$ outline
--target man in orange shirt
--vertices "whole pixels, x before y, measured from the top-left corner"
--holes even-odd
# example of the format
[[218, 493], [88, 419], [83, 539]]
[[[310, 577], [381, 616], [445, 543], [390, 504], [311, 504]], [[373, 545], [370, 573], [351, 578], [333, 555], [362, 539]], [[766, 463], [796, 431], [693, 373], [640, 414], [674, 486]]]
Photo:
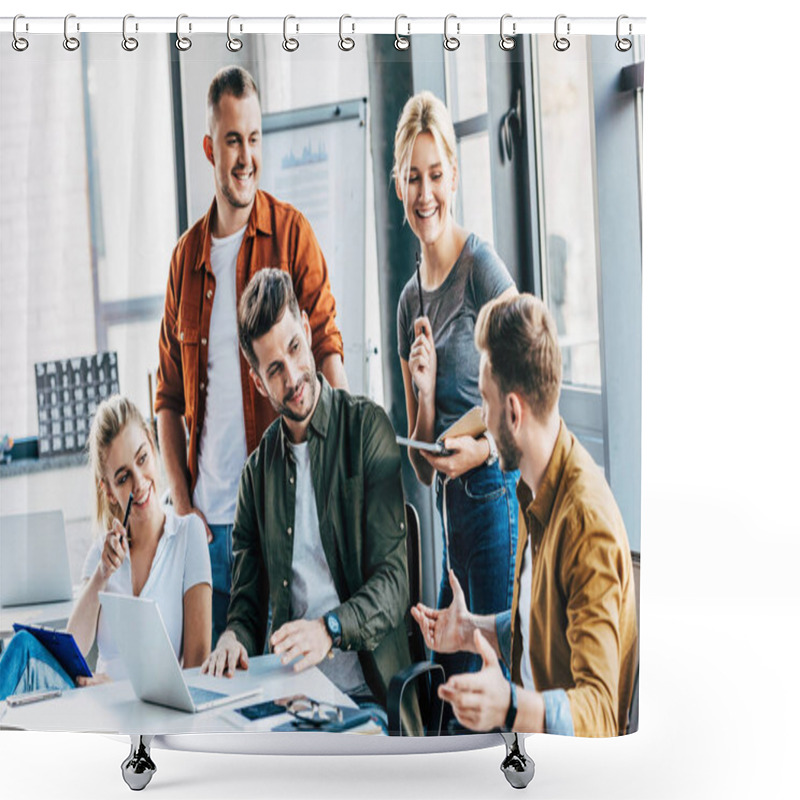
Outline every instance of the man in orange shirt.
[[309, 223], [298, 210], [260, 190], [262, 116], [258, 90], [251, 76], [243, 68], [232, 66], [221, 69], [212, 80], [208, 94], [208, 131], [203, 140], [203, 150], [214, 171], [215, 196], [208, 213], [181, 237], [172, 255], [159, 343], [160, 356], [155, 405], [161, 449], [173, 503], [178, 514], [197, 513], [206, 523], [212, 566], [213, 590], [213, 643], [225, 627], [230, 592], [232, 559], [231, 533], [239, 480], [246, 459], [276, 415], [270, 403], [258, 394], [249, 377], [248, 366], [238, 347], [236, 319], [238, 301], [253, 274], [266, 267], [276, 267], [290, 273], [299, 304], [310, 320], [314, 358], [332, 387], [347, 388], [341, 335], [335, 323], [335, 302], [331, 292], [327, 265]]
[[[582, 736], [614, 736], [626, 732], [637, 661], [638, 643], [632, 561], [623, 520], [603, 474], [560, 417], [558, 403], [561, 381], [561, 355], [554, 321], [541, 300], [527, 293], [504, 301], [495, 300], [482, 308], [475, 327], [475, 342], [481, 354], [479, 381], [485, 421], [496, 441], [502, 470], [521, 469], [517, 497], [521, 507], [512, 610], [482, 617], [469, 612], [454, 573], [449, 574], [455, 600], [446, 610], [435, 610], [419, 605], [412, 610], [430, 649], [440, 652], [468, 651], [478, 653], [484, 661], [480, 672], [453, 676], [438, 690], [441, 698], [452, 704], [457, 720], [468, 729], [555, 733]], [[499, 666], [499, 656], [510, 666], [512, 681], [506, 680]]]

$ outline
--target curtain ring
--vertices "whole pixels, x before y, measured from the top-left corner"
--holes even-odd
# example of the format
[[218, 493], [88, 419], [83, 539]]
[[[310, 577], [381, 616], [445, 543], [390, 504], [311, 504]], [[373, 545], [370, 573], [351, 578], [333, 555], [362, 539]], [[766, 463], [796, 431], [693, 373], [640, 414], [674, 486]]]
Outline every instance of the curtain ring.
[[[351, 15], [345, 14], [339, 18], [339, 40], [338, 45], [341, 50], [346, 52], [354, 49], [355, 45], [355, 41], [350, 37], [343, 37], [343, 24], [345, 19], [352, 19]], [[355, 24], [351, 23], [353, 34], [355, 31]]]
[[[25, 38], [18, 35], [17, 30], [17, 24], [19, 19], [25, 19], [25, 15], [19, 14], [13, 17], [12, 33], [13, 37], [12, 42], [12, 46], [17, 52], [21, 52], [27, 49], [29, 45], [29, 41]], [[26, 31], [27, 29], [27, 22], [26, 24]]]
[[406, 15], [400, 14], [395, 19], [395, 39], [394, 46], [399, 51], [407, 50], [410, 46], [410, 40], [408, 37], [410, 34], [410, 25], [408, 22], [407, 25], [408, 31], [406, 36], [401, 36], [399, 32], [399, 21], [402, 19], [407, 19]]
[[239, 19], [238, 15], [232, 15], [228, 17], [227, 26], [227, 38], [226, 47], [231, 52], [237, 52], [242, 49], [243, 44], [242, 40], [232, 36], [231, 28], [231, 24], [234, 19]]
[[[190, 38], [181, 35], [180, 28], [180, 23], [182, 19], [188, 18], [188, 14], [179, 14], [176, 19], [176, 40], [175, 45], [178, 50], [185, 51], [191, 48], [192, 42]], [[191, 23], [189, 23], [189, 30], [191, 33]]]
[[[134, 15], [130, 14], [124, 15], [122, 26], [122, 40], [121, 45], [124, 50], [131, 52], [137, 49], [139, 45], [138, 39], [128, 36], [127, 31], [127, 21], [130, 19], [134, 19]], [[138, 32], [138, 24], [135, 24], [135, 28]]]
[[[450, 19], [457, 19], [456, 14], [449, 14], [445, 17], [444, 28], [443, 47], [449, 51], [456, 51], [460, 46], [460, 40], [455, 36], [448, 36], [448, 24]], [[456, 22], [456, 33], [460, 33], [460, 23]]]
[[[621, 37], [621, 20], [630, 18], [626, 15], [621, 15], [617, 17], [616, 26], [616, 38], [615, 47], [620, 52], [626, 52], [631, 49], [632, 43], [630, 39]], [[628, 33], [631, 34], [632, 30], [632, 26], [628, 22]]]
[[499, 47], [505, 51], [510, 51], [514, 49], [516, 45], [516, 40], [512, 37], [516, 35], [516, 26], [515, 22], [512, 22], [512, 35], [509, 36], [504, 33], [504, 24], [506, 19], [512, 19], [512, 14], [505, 14], [501, 17], [500, 24], [500, 36]]
[[[64, 36], [63, 47], [70, 52], [77, 50], [80, 45], [80, 40], [76, 37], [69, 35], [68, 28], [68, 23], [70, 19], [74, 19], [76, 15], [74, 14], [67, 14], [64, 19]], [[76, 30], [79, 30], [79, 24], [76, 24]]]
[[[558, 26], [559, 20], [568, 18], [564, 14], [560, 14], [555, 17], [554, 28], [554, 41], [553, 45], [556, 50], [560, 52], [563, 52], [569, 49], [570, 45], [570, 41], [565, 37], [560, 37], [558, 31]], [[570, 23], [567, 21], [566, 30], [567, 36], [570, 32]]]
[[282, 46], [285, 51], [290, 52], [296, 51], [299, 47], [299, 41], [295, 38], [288, 37], [288, 24], [289, 20], [293, 20], [297, 18], [291, 15], [287, 15], [284, 19], [283, 28], [283, 39]]

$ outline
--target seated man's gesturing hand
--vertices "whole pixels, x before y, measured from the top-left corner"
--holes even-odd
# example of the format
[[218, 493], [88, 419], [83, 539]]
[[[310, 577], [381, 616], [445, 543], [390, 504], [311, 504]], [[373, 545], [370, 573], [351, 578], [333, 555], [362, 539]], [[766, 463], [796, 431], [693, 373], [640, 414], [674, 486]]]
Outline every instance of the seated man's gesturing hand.
[[247, 669], [249, 665], [247, 652], [243, 645], [239, 642], [232, 631], [225, 631], [220, 637], [215, 648], [201, 666], [201, 673], [207, 673], [215, 677], [225, 676], [233, 677], [236, 668]]
[[302, 656], [301, 660], [294, 664], [293, 671], [298, 672], [320, 663], [331, 650], [332, 646], [332, 640], [322, 619], [314, 620], [296, 620], [285, 624], [272, 635], [270, 642], [274, 653], [281, 654], [281, 664], [288, 664], [296, 658]]
[[473, 731], [489, 731], [504, 725], [510, 704], [511, 697], [510, 687], [501, 670], [497, 655], [492, 647], [477, 629], [474, 633], [474, 647], [481, 656], [483, 661], [482, 669], [476, 673], [467, 673], [450, 677], [446, 683], [439, 687], [438, 694], [441, 699], [451, 704], [455, 715], [460, 724]]
[[411, 608], [411, 614], [420, 627], [427, 647], [436, 652], [445, 653], [464, 651], [474, 651], [474, 643], [472, 639], [473, 626], [462, 589], [453, 571], [449, 571], [449, 580], [453, 595], [453, 601], [447, 609], [432, 609], [420, 603]]

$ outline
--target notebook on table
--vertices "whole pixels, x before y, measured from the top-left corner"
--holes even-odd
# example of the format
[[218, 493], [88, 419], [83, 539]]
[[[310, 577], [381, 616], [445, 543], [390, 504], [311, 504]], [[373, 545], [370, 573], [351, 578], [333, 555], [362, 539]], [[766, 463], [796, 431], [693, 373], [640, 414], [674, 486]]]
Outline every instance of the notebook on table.
[[77, 677], [92, 677], [92, 673], [72, 635], [66, 632], [58, 631], [49, 628], [13, 623], [14, 632], [26, 631], [35, 637], [56, 659], [72, 681], [76, 682]]

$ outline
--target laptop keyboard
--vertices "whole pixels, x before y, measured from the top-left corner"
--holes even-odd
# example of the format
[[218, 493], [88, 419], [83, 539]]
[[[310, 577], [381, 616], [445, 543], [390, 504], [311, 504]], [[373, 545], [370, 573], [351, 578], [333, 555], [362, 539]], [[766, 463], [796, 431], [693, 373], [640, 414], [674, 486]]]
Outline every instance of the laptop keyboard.
[[228, 696], [227, 694], [204, 689], [194, 686], [188, 686], [190, 694], [195, 706], [200, 706], [206, 703], [214, 701]]

